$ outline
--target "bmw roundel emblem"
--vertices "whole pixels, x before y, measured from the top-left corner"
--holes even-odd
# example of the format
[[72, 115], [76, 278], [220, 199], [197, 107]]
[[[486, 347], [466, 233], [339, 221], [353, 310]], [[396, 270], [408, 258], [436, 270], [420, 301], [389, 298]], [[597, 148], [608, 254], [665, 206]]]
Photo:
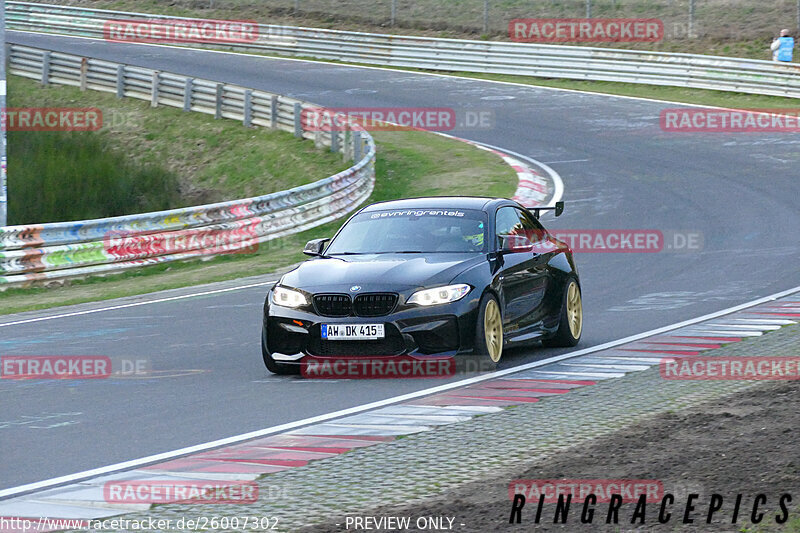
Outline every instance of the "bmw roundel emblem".
[[357, 292], [361, 290], [361, 286], [355, 285], [349, 288], [350, 292]]

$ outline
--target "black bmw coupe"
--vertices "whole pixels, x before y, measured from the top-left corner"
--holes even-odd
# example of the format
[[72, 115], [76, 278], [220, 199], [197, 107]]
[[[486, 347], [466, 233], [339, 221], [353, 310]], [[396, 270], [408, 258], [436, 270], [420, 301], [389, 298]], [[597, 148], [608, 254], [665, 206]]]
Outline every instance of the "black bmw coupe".
[[466, 197], [430, 197], [376, 203], [360, 210], [343, 225], [332, 239], [319, 239], [308, 242], [303, 253], [313, 257], [285, 275], [269, 291], [264, 304], [262, 342], [263, 361], [270, 372], [281, 374], [297, 372], [303, 358], [370, 356], [375, 357], [478, 354], [499, 362], [504, 348], [539, 341], [548, 346], [576, 346], [582, 330], [582, 304], [579, 278], [570, 247], [550, 235], [538, 221], [540, 211], [551, 209], [559, 216], [564, 204], [530, 210], [509, 199]]

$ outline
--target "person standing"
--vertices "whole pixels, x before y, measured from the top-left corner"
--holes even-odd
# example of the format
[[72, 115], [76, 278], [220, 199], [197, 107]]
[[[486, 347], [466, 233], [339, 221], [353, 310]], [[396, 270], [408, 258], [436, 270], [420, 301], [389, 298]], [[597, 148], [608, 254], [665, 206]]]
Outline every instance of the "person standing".
[[780, 33], [780, 37], [773, 39], [771, 46], [774, 61], [791, 62], [792, 60], [794, 44], [794, 38], [789, 35], [789, 29], [783, 29]]

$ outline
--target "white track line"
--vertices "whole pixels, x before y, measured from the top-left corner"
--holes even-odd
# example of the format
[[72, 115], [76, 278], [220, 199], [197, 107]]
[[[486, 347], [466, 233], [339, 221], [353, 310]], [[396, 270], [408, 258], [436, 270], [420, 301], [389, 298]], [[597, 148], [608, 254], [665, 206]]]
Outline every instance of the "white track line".
[[536, 166], [538, 166], [548, 173], [554, 184], [554, 189], [553, 196], [551, 199], [551, 205], [555, 205], [555, 202], [559, 201], [562, 199], [564, 192], [564, 184], [559, 174], [553, 169], [546, 164], [535, 159], [504, 148], [499, 147], [485, 143], [470, 140], [470, 142], [484, 146], [526, 161]]
[[268, 285], [275, 282], [275, 280], [239, 286], [182, 295], [138, 302], [116, 305], [94, 309], [59, 314], [20, 320], [4, 323], [0, 323], [0, 327], [32, 323], [54, 319], [71, 317], [96, 313], [153, 304], [179, 300], [200, 296], [223, 293], [238, 290]]
[[800, 286], [775, 294], [709, 314], [595, 346], [510, 368], [374, 402], [263, 429], [209, 442], [89, 470], [6, 489], [0, 491], [0, 498], [4, 498], [72, 482], [76, 482], [101, 475], [134, 468], [210, 449], [232, 444], [350, 415], [450, 390], [543, 366], [555, 362], [596, 352], [712, 319], [775, 300], [800, 291]]

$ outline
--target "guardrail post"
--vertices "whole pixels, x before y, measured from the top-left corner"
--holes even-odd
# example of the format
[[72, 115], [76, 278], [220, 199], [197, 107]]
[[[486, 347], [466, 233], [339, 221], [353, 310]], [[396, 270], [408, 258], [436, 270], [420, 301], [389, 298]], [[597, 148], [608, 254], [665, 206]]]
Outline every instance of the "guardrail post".
[[124, 72], [125, 66], [120, 64], [121, 65], [117, 65], [116, 74], [116, 98], [122, 98], [125, 96], [124, 85]]
[[362, 140], [360, 131], [353, 131], [353, 162], [356, 163], [361, 160], [362, 156]]
[[244, 91], [244, 98], [243, 121], [243, 125], [246, 127], [250, 127], [252, 123], [252, 90], [249, 89]]
[[345, 122], [344, 127], [344, 135], [342, 151], [343, 159], [345, 161], [350, 161], [352, 154], [352, 137], [351, 132], [349, 128], [349, 123]]
[[278, 126], [278, 95], [271, 95], [270, 100], [270, 128], [275, 130]]
[[302, 107], [300, 103], [295, 103], [293, 116], [294, 120], [294, 135], [298, 138], [302, 138], [303, 134], [302, 123]]
[[83, 56], [81, 59], [81, 91], [86, 91], [86, 76], [89, 72], [89, 60]]
[[339, 133], [338, 129], [334, 126], [331, 131], [331, 137], [330, 150], [335, 153], [339, 151]]
[[88, 62], [88, 60], [86, 57], [81, 58], [80, 77], [80, 90], [85, 91], [87, 87]]
[[183, 103], [183, 111], [191, 111], [191, 107], [193, 87], [193, 79], [188, 77], [185, 80], [184, 88]]
[[42, 71], [41, 84], [46, 87], [49, 83], [50, 71], [50, 67], [51, 51], [44, 51], [42, 58]]
[[216, 86], [215, 111], [215, 119], [222, 119], [222, 110], [223, 88], [223, 84], [219, 83]]
[[151, 107], [157, 107], [158, 103], [159, 93], [159, 89], [160, 75], [158, 71], [154, 71], [152, 76], [151, 99]]

